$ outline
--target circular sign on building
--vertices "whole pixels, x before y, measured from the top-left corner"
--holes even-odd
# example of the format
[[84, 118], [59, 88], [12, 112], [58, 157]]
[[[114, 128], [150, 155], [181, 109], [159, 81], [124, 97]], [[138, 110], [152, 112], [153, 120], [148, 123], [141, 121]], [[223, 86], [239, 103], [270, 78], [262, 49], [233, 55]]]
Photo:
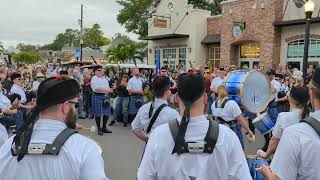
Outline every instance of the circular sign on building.
[[171, 2], [170, 1], [167, 5], [167, 10], [168, 8], [169, 12], [173, 12], [174, 10], [174, 4]]
[[245, 24], [243, 23], [236, 22], [233, 24], [232, 33], [234, 38], [237, 39], [241, 38], [242, 35], [245, 28]]

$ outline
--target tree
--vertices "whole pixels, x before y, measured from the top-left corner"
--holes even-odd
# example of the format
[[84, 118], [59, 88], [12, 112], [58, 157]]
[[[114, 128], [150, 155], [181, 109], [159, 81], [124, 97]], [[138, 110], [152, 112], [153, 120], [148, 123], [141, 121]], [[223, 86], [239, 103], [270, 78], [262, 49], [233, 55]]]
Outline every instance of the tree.
[[21, 52], [17, 54], [13, 54], [12, 58], [13, 58], [14, 61], [18, 64], [31, 64], [36, 63], [37, 59], [36, 54], [34, 52], [30, 52], [22, 51]]
[[2, 42], [0, 40], [0, 54], [4, 51], [4, 47]]
[[97, 48], [101, 46], [111, 44], [111, 40], [103, 36], [104, 33], [103, 32], [100, 25], [96, 23], [96, 24], [93, 25], [92, 28], [85, 28], [83, 33], [83, 37], [84, 45], [93, 48]]
[[[155, 8], [157, 7], [161, 0], [117, 0], [116, 2], [123, 7], [119, 12], [117, 16], [117, 21], [126, 28], [127, 31], [140, 35], [142, 37], [146, 37], [148, 34], [148, 18], [152, 17], [152, 13], [153, 13]], [[194, 5], [194, 8], [202, 9], [211, 11], [211, 14], [215, 15], [217, 14], [221, 14], [221, 7], [220, 2], [223, 0], [188, 0], [188, 4]]]
[[[56, 37], [53, 43], [44, 45], [39, 49], [48, 50], [52, 50], [56, 51], [60, 50], [64, 47], [79, 47], [80, 45], [80, 31], [75, 29], [73, 29], [67, 28], [64, 33], [59, 33]], [[104, 45], [110, 44], [112, 41], [106, 37], [103, 36], [103, 30], [102, 32], [101, 27], [99, 24], [95, 24], [90, 28], [84, 28], [83, 31], [83, 38], [84, 46], [95, 48], [97, 48]]]
[[151, 18], [152, 9], [153, 9], [159, 4], [160, 0], [117, 0], [116, 2], [123, 7], [119, 12], [117, 16], [117, 21], [126, 28], [127, 31], [130, 32], [137, 34], [143, 37], [147, 36], [148, 32], [148, 23], [147, 21], [150, 16]]
[[142, 42], [136, 42], [125, 38], [123, 42], [119, 43], [116, 47], [112, 49], [107, 52], [108, 56], [109, 59], [116, 62], [120, 62], [122, 63], [127, 62], [131, 60], [136, 64], [136, 60], [139, 59], [137, 60], [143, 61], [144, 53], [144, 49], [147, 45], [146, 43]]
[[23, 44], [25, 43], [19, 43], [16, 48], [20, 50], [21, 51], [31, 52], [35, 52], [37, 48], [35, 45]]

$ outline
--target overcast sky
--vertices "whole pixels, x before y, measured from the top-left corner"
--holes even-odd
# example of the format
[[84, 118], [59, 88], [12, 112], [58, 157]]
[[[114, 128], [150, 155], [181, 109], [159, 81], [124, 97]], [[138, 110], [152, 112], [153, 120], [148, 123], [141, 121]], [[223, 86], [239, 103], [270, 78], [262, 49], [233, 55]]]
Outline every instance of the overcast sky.
[[84, 10], [84, 26], [88, 27], [95, 23], [99, 23], [102, 27], [105, 36], [109, 38], [113, 37], [118, 32], [126, 34], [133, 39], [137, 39], [137, 35], [126, 33], [124, 28], [119, 24], [117, 22], [116, 17], [121, 7], [115, 2], [117, 0], [0, 0], [0, 41], [4, 43], [5, 47], [11, 46], [11, 45], [15, 46], [20, 42], [28, 44], [43, 44], [52, 42], [58, 33], [62, 32], [67, 28], [79, 28], [77, 20], [80, 18], [80, 4], [83, 3], [85, 7]]

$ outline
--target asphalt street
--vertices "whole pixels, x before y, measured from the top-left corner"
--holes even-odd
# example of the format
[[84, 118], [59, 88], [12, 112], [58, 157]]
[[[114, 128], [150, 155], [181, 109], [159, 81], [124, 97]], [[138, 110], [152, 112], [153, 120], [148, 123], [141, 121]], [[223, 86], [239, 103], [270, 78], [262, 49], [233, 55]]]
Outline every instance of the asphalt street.
[[[117, 125], [109, 128], [114, 132], [111, 134], [105, 134], [102, 136], [98, 136], [96, 132], [90, 132], [90, 130], [82, 130], [81, 133], [92, 138], [99, 143], [103, 150], [103, 157], [105, 164], [105, 171], [107, 176], [112, 180], [135, 180], [137, 171], [140, 161], [144, 146], [144, 143], [134, 136], [131, 132], [130, 127], [123, 127], [121, 123]], [[256, 132], [256, 141], [253, 143], [248, 143], [245, 138], [246, 150], [246, 154], [255, 154], [258, 149], [263, 146], [264, 140], [263, 136], [258, 132]], [[89, 128], [95, 125], [94, 119], [90, 120], [86, 119], [87, 120], [78, 120], [79, 123], [84, 125]]]

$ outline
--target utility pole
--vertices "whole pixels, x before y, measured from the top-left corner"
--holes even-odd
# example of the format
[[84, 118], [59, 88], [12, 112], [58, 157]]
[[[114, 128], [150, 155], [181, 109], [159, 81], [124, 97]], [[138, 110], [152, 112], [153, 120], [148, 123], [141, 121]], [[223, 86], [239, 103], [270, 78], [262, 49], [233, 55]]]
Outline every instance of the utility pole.
[[82, 40], [83, 36], [83, 29], [82, 31], [83, 27], [83, 4], [81, 4], [81, 12], [80, 27], [80, 61], [82, 61], [82, 56], [83, 42], [83, 38]]

